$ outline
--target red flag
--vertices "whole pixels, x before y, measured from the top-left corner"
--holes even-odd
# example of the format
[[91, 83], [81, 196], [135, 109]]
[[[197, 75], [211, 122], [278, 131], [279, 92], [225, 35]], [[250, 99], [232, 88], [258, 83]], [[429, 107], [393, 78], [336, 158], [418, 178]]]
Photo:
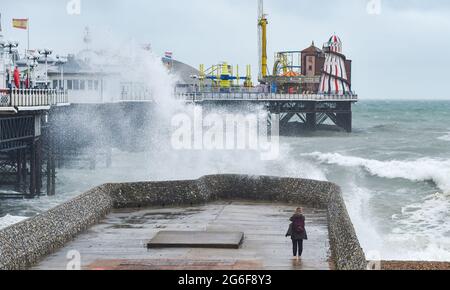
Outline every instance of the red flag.
[[16, 88], [20, 88], [20, 73], [18, 67], [16, 67], [14, 71], [14, 83], [16, 87]]

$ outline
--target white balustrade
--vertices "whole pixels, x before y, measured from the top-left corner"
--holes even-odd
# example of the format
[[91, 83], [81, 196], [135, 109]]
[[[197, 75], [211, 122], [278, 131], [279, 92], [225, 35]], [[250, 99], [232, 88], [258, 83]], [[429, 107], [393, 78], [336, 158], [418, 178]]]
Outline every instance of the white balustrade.
[[66, 91], [60, 91], [49, 89], [4, 89], [0, 91], [0, 107], [33, 107], [52, 106], [60, 104], [64, 104], [68, 103], [68, 95]]

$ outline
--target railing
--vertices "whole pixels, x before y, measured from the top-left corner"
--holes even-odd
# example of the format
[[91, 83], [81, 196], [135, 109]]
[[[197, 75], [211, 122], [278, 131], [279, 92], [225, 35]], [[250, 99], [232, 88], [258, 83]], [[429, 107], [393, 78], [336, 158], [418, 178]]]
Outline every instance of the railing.
[[131, 91], [133, 92], [126, 91], [122, 91], [121, 96], [121, 101], [153, 101], [153, 99], [152, 94], [148, 91]]
[[68, 96], [67, 91], [48, 89], [4, 89], [0, 91], [0, 107], [31, 107], [54, 106], [60, 104], [68, 104]]
[[354, 102], [358, 101], [358, 97], [356, 94], [348, 95], [341, 95], [333, 94], [329, 95], [321, 94], [287, 94], [265, 93], [213, 93], [209, 92], [205, 93], [199, 93], [182, 93], [176, 94], [177, 99], [182, 100], [197, 102], [206, 101], [288, 101], [292, 100], [293, 101], [350, 101]]

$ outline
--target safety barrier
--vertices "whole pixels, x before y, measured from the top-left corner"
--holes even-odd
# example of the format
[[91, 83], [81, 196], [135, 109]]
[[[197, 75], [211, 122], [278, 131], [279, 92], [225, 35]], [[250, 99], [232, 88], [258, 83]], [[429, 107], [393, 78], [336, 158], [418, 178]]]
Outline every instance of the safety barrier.
[[247, 101], [349, 101], [354, 102], [358, 101], [358, 95], [334, 95], [312, 94], [286, 94], [264, 93], [248, 93], [244, 92], [240, 93], [213, 93], [209, 92], [207, 93], [183, 93], [177, 94], [177, 99], [182, 100], [198, 102], [205, 101], [240, 101], [238, 100]]
[[56, 90], [52, 89], [4, 89], [0, 91], [0, 107], [31, 107], [54, 106], [60, 104], [64, 104], [68, 103], [68, 96], [67, 91]]

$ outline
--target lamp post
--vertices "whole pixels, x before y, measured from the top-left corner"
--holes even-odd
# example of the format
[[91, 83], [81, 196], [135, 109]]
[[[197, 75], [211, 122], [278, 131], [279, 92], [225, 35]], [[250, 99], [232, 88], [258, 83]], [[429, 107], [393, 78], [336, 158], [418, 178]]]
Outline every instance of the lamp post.
[[11, 66], [14, 69], [15, 62], [13, 54], [15, 52], [15, 48], [17, 48], [19, 44], [15, 41], [9, 41], [7, 42], [2, 42], [0, 43], [0, 47], [5, 50], [6, 50], [9, 56], [9, 65], [8, 63], [9, 69], [8, 73], [9, 85], [8, 83], [10, 89], [12, 89], [12, 78], [11, 73], [12, 71]]
[[38, 50], [38, 53], [43, 56], [45, 57], [45, 87], [48, 88], [48, 56], [52, 54], [52, 50], [48, 49], [40, 49], [42, 50]]
[[2, 39], [2, 35], [0, 35], [0, 71], [1, 79], [0, 88], [3, 88], [3, 86], [6, 86], [6, 81], [5, 77], [6, 71], [4, 59], [4, 47], [5, 43]]
[[64, 64], [68, 63], [67, 62], [67, 59], [64, 57], [62, 57], [58, 55], [55, 57], [57, 58], [56, 65], [58, 65], [60, 68], [60, 74], [61, 82], [60, 89], [64, 91], [65, 90], [64, 77]]
[[30, 87], [33, 87], [34, 83], [35, 75], [34, 77], [34, 72], [38, 65], [39, 56], [35, 55], [36, 54], [32, 54], [28, 56], [28, 60], [32, 62], [31, 63], [29, 66], [30, 70], [30, 77], [31, 81], [30, 83]]

